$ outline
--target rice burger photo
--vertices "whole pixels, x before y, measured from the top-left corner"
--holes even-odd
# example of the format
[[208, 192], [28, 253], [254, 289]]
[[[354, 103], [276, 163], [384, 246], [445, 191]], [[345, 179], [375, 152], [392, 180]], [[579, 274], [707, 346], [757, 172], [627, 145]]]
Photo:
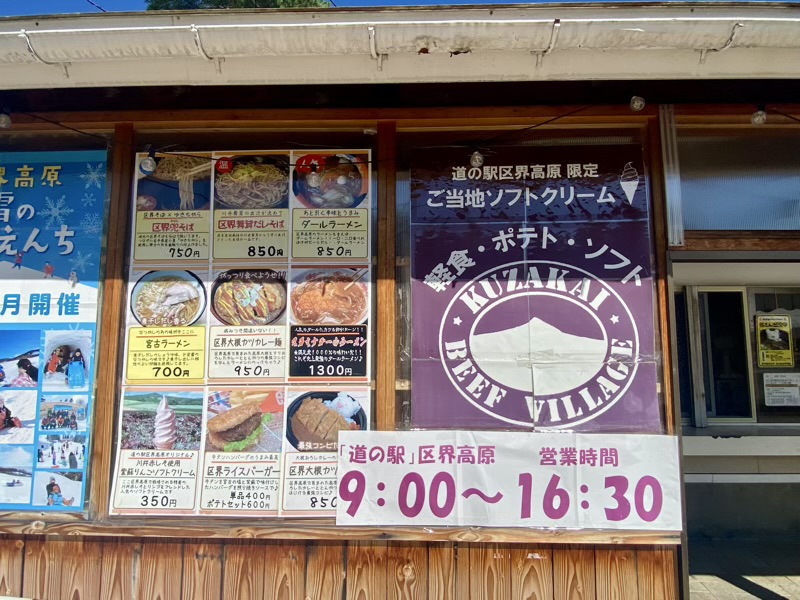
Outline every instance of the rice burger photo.
[[234, 407], [211, 418], [207, 423], [208, 433], [208, 442], [217, 450], [227, 452], [244, 452], [252, 449], [258, 442], [262, 432], [264, 416], [258, 402], [248, 402]]

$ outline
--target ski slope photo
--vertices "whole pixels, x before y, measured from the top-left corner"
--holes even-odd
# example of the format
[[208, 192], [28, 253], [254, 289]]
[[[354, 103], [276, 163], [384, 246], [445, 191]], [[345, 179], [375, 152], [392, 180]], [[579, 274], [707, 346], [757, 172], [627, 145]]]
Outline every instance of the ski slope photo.
[[37, 390], [0, 390], [0, 398], [3, 398], [6, 407], [11, 411], [12, 417], [20, 419], [22, 423], [22, 428], [13, 427], [0, 429], [0, 444], [32, 444], [34, 440], [34, 433], [36, 421]]

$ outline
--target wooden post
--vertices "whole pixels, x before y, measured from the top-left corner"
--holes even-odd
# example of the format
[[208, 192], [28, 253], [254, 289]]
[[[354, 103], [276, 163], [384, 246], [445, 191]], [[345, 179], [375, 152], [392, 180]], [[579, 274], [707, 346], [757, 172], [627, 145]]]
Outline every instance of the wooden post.
[[112, 449], [114, 445], [114, 421], [117, 393], [119, 385], [121, 329], [123, 324], [126, 283], [124, 279], [127, 235], [130, 210], [130, 192], [132, 184], [134, 160], [134, 129], [131, 123], [120, 123], [115, 126], [111, 179], [111, 192], [106, 245], [106, 260], [105, 275], [102, 290], [102, 313], [99, 331], [98, 356], [103, 356], [103, 368], [97, 371], [97, 391], [95, 399], [92, 448], [92, 463], [89, 499], [89, 520], [105, 520], [108, 513], [110, 486]]
[[379, 121], [378, 126], [378, 212], [377, 291], [376, 332], [379, 351], [376, 358], [376, 423], [379, 430], [396, 430], [397, 411], [396, 402], [396, 334], [397, 320], [395, 278], [396, 233], [396, 123], [392, 121]]
[[647, 134], [647, 146], [646, 151], [651, 181], [650, 189], [652, 196], [654, 242], [656, 269], [657, 317], [659, 328], [659, 337], [662, 360], [662, 377], [663, 387], [661, 396], [664, 400], [664, 415], [667, 434], [676, 434], [676, 412], [673, 393], [669, 307], [671, 300], [669, 296], [667, 251], [668, 246], [666, 221], [667, 217], [660, 135], [660, 131], [657, 118], [653, 118], [649, 124]]

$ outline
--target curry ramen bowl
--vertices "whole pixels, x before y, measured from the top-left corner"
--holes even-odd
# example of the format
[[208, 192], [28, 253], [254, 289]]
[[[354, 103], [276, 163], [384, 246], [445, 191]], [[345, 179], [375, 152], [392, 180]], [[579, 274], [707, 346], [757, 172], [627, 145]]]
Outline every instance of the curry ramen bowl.
[[294, 283], [290, 297], [292, 316], [295, 323], [303, 325], [350, 325], [362, 323], [367, 319], [369, 307], [368, 287], [366, 283], [354, 279], [357, 273], [357, 269], [317, 269], [301, 272], [297, 278], [293, 278]]
[[234, 326], [255, 326], [268, 325], [277, 322], [285, 311], [287, 302], [287, 286], [284, 273], [269, 269], [257, 270], [231, 270], [221, 273], [213, 284], [211, 292], [211, 312], [222, 323]]
[[190, 271], [150, 271], [141, 277], [135, 284], [131, 294], [131, 311], [135, 319], [144, 327], [184, 327], [193, 325], [203, 314], [207, 303], [206, 292], [200, 278]]

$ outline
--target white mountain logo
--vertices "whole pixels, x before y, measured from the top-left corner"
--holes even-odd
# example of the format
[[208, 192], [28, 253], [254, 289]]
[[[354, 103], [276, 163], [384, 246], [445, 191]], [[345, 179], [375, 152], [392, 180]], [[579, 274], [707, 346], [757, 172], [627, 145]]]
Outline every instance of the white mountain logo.
[[488, 333], [471, 335], [470, 344], [473, 360], [490, 377], [503, 385], [529, 393], [535, 391], [536, 396], [549, 396], [564, 393], [587, 381], [603, 367], [608, 351], [607, 339], [596, 339], [568, 334], [534, 316], [528, 323], [509, 329]]

